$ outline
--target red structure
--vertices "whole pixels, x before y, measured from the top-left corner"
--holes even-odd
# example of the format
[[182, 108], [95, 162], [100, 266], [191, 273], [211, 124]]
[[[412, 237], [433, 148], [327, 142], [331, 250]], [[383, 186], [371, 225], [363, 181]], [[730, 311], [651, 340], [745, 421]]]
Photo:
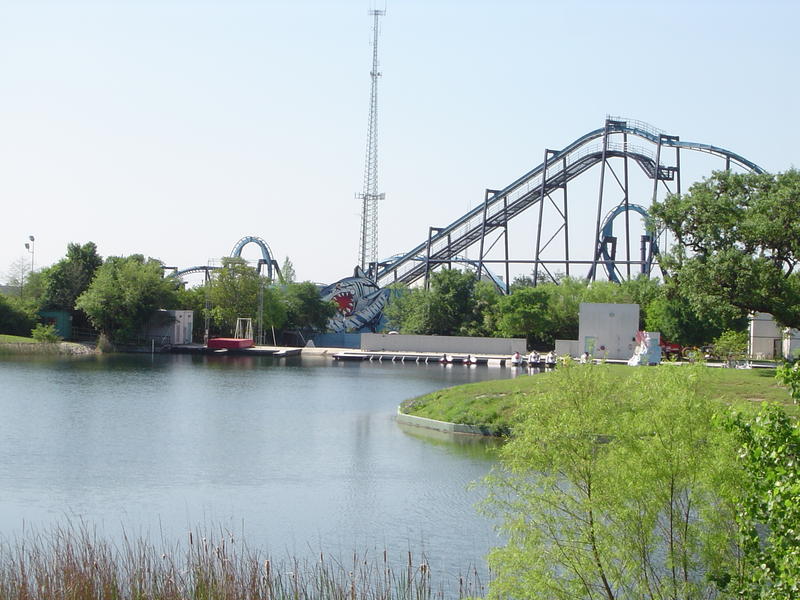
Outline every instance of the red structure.
[[212, 338], [208, 340], [207, 347], [209, 349], [239, 349], [254, 347], [254, 340], [249, 338]]

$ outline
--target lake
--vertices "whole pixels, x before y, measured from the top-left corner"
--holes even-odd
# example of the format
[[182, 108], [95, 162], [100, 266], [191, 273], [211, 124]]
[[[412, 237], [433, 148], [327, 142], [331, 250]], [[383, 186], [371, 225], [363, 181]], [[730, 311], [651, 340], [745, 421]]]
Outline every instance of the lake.
[[416, 556], [425, 554], [433, 570], [449, 577], [475, 566], [485, 573], [485, 554], [498, 540], [491, 523], [474, 510], [482, 492], [467, 487], [484, 476], [493, 464], [490, 444], [446, 441], [396, 424], [394, 417], [399, 402], [443, 387], [480, 380], [512, 377], [513, 369], [407, 364], [341, 363], [322, 358], [214, 357], [179, 355], [104, 355], [80, 359], [0, 358], [0, 535], [8, 540], [25, 528], [84, 521], [113, 539], [125, 532], [170, 540], [183, 540], [190, 529], [229, 530], [276, 557], [326, 554], [338, 556], [386, 550], [401, 563], [409, 550]]

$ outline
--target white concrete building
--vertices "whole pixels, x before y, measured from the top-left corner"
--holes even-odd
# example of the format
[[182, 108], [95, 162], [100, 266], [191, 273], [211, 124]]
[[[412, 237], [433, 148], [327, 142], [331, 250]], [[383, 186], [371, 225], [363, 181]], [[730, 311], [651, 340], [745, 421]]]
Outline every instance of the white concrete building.
[[767, 313], [756, 312], [750, 314], [749, 339], [748, 353], [751, 358], [756, 359], [792, 358], [800, 348], [800, 333], [797, 329], [782, 328], [775, 322], [771, 314]]
[[579, 310], [579, 347], [581, 352], [585, 351], [596, 358], [621, 359], [629, 359], [633, 354], [637, 344], [636, 335], [639, 328], [640, 308], [638, 304], [587, 303], [581, 303]]
[[189, 310], [169, 310], [159, 309], [151, 319], [146, 329], [145, 337], [154, 339], [157, 345], [162, 344], [179, 345], [192, 343], [193, 319], [193, 311]]

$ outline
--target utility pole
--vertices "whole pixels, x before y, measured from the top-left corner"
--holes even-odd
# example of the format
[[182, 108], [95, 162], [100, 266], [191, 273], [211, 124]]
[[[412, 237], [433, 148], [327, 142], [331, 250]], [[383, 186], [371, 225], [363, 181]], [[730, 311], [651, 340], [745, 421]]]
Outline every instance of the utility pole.
[[386, 14], [386, 10], [372, 10], [368, 13], [373, 17], [373, 55], [371, 75], [371, 90], [364, 178], [362, 192], [355, 197], [362, 201], [360, 242], [359, 246], [359, 265], [366, 273], [378, 262], [378, 202], [384, 199], [385, 195], [378, 192], [378, 149], [377, 126], [377, 89], [378, 79], [382, 74], [378, 71], [378, 51], [379, 17]]

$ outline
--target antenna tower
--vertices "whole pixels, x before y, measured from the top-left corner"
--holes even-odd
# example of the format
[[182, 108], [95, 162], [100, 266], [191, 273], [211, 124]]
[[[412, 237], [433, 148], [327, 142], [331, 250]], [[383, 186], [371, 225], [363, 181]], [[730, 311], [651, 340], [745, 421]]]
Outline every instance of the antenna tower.
[[361, 229], [359, 248], [359, 263], [364, 272], [369, 272], [372, 265], [378, 262], [378, 201], [384, 199], [385, 195], [378, 192], [378, 150], [377, 127], [377, 90], [378, 78], [382, 75], [378, 70], [378, 53], [379, 17], [386, 14], [386, 10], [372, 10], [368, 13], [374, 18], [373, 31], [373, 57], [371, 74], [371, 90], [365, 168], [362, 192], [355, 197], [362, 200]]

